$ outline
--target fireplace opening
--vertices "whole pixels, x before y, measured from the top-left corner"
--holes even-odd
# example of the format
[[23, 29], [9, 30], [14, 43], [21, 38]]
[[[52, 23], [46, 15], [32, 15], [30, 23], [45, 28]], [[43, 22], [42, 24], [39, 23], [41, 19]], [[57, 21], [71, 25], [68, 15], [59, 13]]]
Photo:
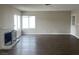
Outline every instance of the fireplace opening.
[[12, 32], [7, 32], [6, 34], [5, 32], [4, 38], [5, 36], [4, 41], [5, 45], [11, 45], [12, 43]]

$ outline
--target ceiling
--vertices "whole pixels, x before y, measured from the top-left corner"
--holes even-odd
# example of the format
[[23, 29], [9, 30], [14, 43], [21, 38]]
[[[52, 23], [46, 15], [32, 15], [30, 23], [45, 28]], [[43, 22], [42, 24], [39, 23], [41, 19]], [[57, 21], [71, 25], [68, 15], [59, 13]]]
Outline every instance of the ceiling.
[[78, 10], [79, 8], [79, 4], [52, 4], [48, 5], [42, 4], [17, 4], [13, 5], [10, 5], [20, 10], [21, 11], [65, 11]]

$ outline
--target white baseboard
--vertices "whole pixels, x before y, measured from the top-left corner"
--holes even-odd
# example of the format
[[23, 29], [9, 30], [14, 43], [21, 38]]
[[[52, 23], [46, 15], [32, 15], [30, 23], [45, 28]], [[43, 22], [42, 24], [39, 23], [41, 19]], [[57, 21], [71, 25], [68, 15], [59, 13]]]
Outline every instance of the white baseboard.
[[71, 33], [71, 35], [75, 36], [78, 40], [79, 38], [79, 36], [75, 35]]
[[70, 35], [70, 33], [25, 33], [28, 34], [35, 34], [33, 35], [37, 34], [36, 35], [42, 34], [47, 35]]

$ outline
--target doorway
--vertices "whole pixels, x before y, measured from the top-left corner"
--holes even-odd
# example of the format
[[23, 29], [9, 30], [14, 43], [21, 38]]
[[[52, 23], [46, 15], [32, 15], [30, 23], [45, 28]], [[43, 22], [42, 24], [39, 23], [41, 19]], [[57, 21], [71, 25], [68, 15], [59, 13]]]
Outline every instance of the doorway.
[[75, 16], [71, 16], [71, 33], [72, 35], [76, 35], [76, 17]]

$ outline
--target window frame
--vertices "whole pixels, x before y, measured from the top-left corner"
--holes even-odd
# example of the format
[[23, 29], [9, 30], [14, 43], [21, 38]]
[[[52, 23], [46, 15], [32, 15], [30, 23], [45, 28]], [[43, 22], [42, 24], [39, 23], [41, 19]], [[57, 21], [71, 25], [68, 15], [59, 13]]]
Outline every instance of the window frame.
[[[35, 19], [35, 15], [34, 18], [34, 28], [30, 27], [30, 19], [29, 21], [30, 17], [34, 17], [32, 16], [22, 16], [22, 29], [35, 29], [36, 28], [35, 21], [36, 23]], [[23, 28], [23, 17], [28, 17], [28, 27], [27, 28]]]

